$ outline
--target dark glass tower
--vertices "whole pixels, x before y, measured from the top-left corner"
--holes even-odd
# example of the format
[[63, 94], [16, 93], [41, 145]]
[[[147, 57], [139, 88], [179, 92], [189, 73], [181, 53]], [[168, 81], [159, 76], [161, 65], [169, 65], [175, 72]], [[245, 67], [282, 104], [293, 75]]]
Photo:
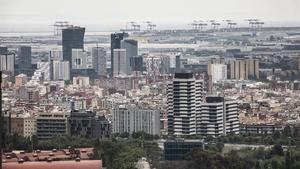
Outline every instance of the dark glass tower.
[[70, 71], [72, 71], [72, 49], [84, 49], [84, 40], [85, 28], [81, 27], [70, 27], [62, 30], [62, 36], [63, 54], [63, 60], [65, 61], [69, 61], [70, 65]]
[[18, 48], [17, 55], [17, 56], [15, 68], [16, 74], [18, 74], [23, 73], [29, 76], [32, 76], [33, 72], [33, 68], [31, 62], [31, 57], [32, 59], [31, 52], [31, 46], [21, 46]]
[[128, 37], [128, 33], [122, 32], [124, 33], [115, 33], [111, 34], [111, 72], [110, 74], [112, 78], [113, 74], [113, 52], [114, 54], [113, 50], [116, 49], [120, 49], [121, 47], [121, 41], [126, 37]]

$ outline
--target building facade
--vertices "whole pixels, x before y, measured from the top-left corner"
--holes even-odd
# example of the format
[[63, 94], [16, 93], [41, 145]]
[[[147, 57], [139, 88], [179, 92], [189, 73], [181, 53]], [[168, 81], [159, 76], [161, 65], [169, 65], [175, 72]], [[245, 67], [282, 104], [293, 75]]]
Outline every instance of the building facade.
[[70, 28], [63, 29], [62, 32], [62, 37], [63, 55], [63, 60], [65, 61], [69, 61], [70, 65], [70, 70], [71, 72], [73, 67], [72, 62], [72, 49], [84, 49], [84, 40], [85, 28], [79, 27], [68, 27]]
[[39, 113], [37, 117], [36, 118], [36, 129], [37, 137], [39, 140], [43, 140], [50, 139], [53, 137], [67, 134], [67, 118], [69, 115], [69, 113], [59, 112], [52, 112], [50, 113]]
[[112, 132], [115, 133], [128, 133], [132, 134], [134, 132], [144, 131], [146, 133], [153, 135], [160, 135], [160, 110], [147, 106], [130, 104], [131, 105], [115, 105], [113, 109], [112, 120]]
[[204, 136], [211, 136], [215, 137], [225, 135], [230, 133], [231, 134], [239, 134], [239, 128], [238, 107], [237, 103], [238, 102], [225, 100], [224, 97], [216, 97], [208, 96], [210, 97], [206, 97], [206, 102], [201, 103], [201, 111], [197, 116], [197, 134]]
[[106, 50], [105, 52], [104, 48], [96, 47], [94, 48], [92, 48], [93, 65], [93, 67], [97, 73], [98, 76], [107, 76], [106, 59]]
[[175, 135], [196, 135], [196, 116], [198, 112], [199, 114], [203, 95], [203, 80], [196, 80], [192, 73], [176, 73], [172, 82], [168, 84], [168, 134]]

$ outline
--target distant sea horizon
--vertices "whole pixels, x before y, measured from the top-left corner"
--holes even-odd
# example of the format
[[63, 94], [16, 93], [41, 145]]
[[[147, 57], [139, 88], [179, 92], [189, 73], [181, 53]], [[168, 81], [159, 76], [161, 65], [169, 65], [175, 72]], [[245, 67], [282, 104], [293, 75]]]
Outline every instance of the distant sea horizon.
[[[7, 24], [3, 24], [5, 25], [0, 25], [0, 36], [4, 37], [13, 36], [49, 36], [54, 34], [54, 27], [50, 24], [13, 24], [9, 25]], [[86, 35], [107, 35], [113, 32], [119, 32], [120, 30], [125, 28], [125, 23], [124, 25], [120, 25], [88, 24], [80, 24], [79, 26], [85, 27], [86, 29]], [[157, 30], [168, 30], [191, 29], [191, 23], [157, 23]], [[265, 23], [263, 27], [300, 27], [300, 21], [288, 21], [284, 22], [264, 21], [264, 23]], [[236, 22], [238, 26], [236, 27], [247, 27], [249, 26], [247, 21], [238, 21], [240, 22]], [[220, 21], [221, 25], [220, 28], [224, 28], [227, 26], [225, 22]], [[145, 29], [146, 25], [142, 25], [142, 30]], [[210, 28], [209, 24], [206, 28]]]

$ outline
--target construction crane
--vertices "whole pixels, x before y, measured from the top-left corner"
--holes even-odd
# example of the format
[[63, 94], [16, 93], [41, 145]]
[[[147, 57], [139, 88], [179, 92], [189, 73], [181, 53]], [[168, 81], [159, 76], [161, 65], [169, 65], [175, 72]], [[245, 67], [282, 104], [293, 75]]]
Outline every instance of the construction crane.
[[212, 23], [211, 24], [211, 30], [217, 30], [220, 25], [220, 23], [218, 23], [214, 20], [209, 20], [208, 22]]
[[227, 22], [227, 29], [232, 29], [238, 24], [236, 23], [231, 20], [222, 20], [226, 22]]
[[258, 19], [246, 19], [247, 22], [248, 20], [249, 25], [249, 29], [252, 30], [254, 35], [256, 34], [257, 30], [259, 30], [262, 26], [263, 24], [264, 26], [264, 22], [263, 22]]
[[66, 21], [57, 21], [51, 26], [54, 26], [54, 35], [57, 36], [61, 35], [62, 33], [62, 29], [69, 28], [67, 27], [71, 27], [74, 26], [68, 23], [70, 22]]
[[193, 23], [189, 24], [191, 25], [193, 30], [199, 30], [203, 31], [204, 29], [207, 25], [207, 24], [203, 22], [205, 21], [200, 20], [198, 21], [194, 20]]
[[145, 23], [147, 24], [147, 30], [150, 30], [148, 31], [153, 30], [154, 30], [156, 26], [156, 24], [154, 24], [150, 21], [146, 21]]

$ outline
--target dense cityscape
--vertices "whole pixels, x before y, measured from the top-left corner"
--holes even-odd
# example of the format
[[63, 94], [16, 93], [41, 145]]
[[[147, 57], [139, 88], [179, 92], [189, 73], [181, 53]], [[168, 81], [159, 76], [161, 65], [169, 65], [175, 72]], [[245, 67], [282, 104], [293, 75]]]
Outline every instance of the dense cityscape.
[[159, 24], [152, 21], [128, 21], [116, 31], [90, 31], [88, 26], [74, 24], [69, 21], [55, 21], [48, 27], [53, 31], [39, 32], [9, 32], [0, 30], [0, 57], [1, 95], [0, 140], [1, 154], [0, 169], [137, 169], [300, 169], [300, 26], [270, 26], [267, 21], [255, 18], [238, 21], [228, 19], [224, 20], [212, 19], [187, 21], [186, 28], [162, 29]]

